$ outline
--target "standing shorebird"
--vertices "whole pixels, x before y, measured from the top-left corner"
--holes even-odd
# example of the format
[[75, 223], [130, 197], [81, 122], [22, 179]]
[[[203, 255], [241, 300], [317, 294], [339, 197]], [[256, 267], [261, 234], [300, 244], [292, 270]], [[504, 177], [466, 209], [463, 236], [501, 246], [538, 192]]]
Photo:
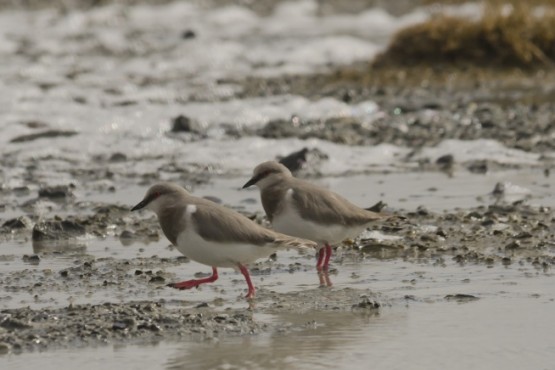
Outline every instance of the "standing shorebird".
[[238, 268], [245, 278], [248, 286], [247, 300], [255, 296], [255, 289], [251, 281], [246, 265], [260, 258], [267, 257], [279, 249], [284, 248], [317, 247], [316, 243], [292, 237], [264, 228], [237, 212], [208, 200], [193, 196], [183, 188], [175, 184], [169, 183], [160, 183], [151, 187], [147, 192], [143, 200], [133, 207], [132, 211], [144, 208], [150, 209], [156, 213], [161, 227], [164, 233], [169, 240], [182, 254], [195, 261], [212, 267], [212, 276], [203, 279], [191, 280], [170, 284], [170, 286], [179, 289], [190, 289], [204, 283], [215, 282], [218, 278], [217, 267], [227, 267]]
[[293, 177], [290, 171], [283, 165], [274, 161], [268, 161], [257, 166], [253, 172], [253, 176], [242, 188], [246, 188], [255, 185], [260, 188], [262, 204], [268, 218], [276, 231], [293, 236], [307, 239], [317, 242], [320, 246], [318, 257], [317, 267], [318, 271], [327, 271], [332, 252], [331, 245], [339, 243], [345, 239], [355, 237], [363, 231], [374, 221], [384, 217], [380, 214], [360, 208], [339, 195], [310, 183]]

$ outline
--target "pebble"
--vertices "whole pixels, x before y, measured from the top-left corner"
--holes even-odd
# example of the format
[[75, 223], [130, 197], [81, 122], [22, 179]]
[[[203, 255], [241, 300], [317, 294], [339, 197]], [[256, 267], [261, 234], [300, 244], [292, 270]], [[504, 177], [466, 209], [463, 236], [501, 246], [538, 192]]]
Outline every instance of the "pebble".
[[64, 239], [84, 235], [86, 231], [85, 227], [81, 224], [75, 221], [65, 220], [59, 221], [53, 220], [55, 221], [43, 221], [38, 223], [33, 227], [32, 238], [33, 241], [51, 240]]

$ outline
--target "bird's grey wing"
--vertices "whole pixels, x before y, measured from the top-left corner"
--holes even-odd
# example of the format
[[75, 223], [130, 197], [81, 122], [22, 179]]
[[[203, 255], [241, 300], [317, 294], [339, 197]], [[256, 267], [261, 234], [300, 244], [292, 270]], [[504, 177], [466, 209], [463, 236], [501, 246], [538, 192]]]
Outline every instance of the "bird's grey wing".
[[347, 224], [358, 225], [363, 225], [375, 220], [380, 219], [382, 216], [378, 214], [358, 207], [339, 195], [335, 193], [308, 183], [303, 183], [302, 186], [291, 186], [293, 203], [302, 218], [314, 221], [314, 220], [327, 225], [338, 224], [349, 225]]
[[269, 243], [275, 242], [276, 236], [269, 230], [264, 228], [242, 215], [223, 206], [215, 204], [207, 204], [203, 202], [203, 204], [198, 204], [197, 209], [192, 215], [192, 219], [199, 235], [206, 240], [225, 243], [246, 243], [256, 245], [263, 245]]

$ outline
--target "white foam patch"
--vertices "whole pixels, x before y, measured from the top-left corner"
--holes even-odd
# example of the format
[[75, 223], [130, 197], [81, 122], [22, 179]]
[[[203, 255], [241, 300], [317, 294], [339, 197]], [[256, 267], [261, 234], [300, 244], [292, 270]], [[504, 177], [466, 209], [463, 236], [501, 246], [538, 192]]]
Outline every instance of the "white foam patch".
[[385, 234], [379, 231], [373, 230], [366, 230], [358, 236], [362, 239], [369, 239], [381, 241], [394, 241], [403, 239], [403, 237], [397, 235], [393, 235]]

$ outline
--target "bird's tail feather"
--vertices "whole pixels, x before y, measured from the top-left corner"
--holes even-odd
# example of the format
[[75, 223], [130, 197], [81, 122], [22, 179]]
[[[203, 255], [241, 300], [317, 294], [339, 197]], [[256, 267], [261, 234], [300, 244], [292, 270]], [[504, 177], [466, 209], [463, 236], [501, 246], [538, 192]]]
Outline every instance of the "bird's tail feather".
[[276, 242], [282, 245], [283, 249], [284, 248], [306, 249], [304, 248], [314, 249], [318, 247], [317, 243], [309, 240], [298, 238], [289, 237], [285, 236], [280, 236], [276, 238]]

